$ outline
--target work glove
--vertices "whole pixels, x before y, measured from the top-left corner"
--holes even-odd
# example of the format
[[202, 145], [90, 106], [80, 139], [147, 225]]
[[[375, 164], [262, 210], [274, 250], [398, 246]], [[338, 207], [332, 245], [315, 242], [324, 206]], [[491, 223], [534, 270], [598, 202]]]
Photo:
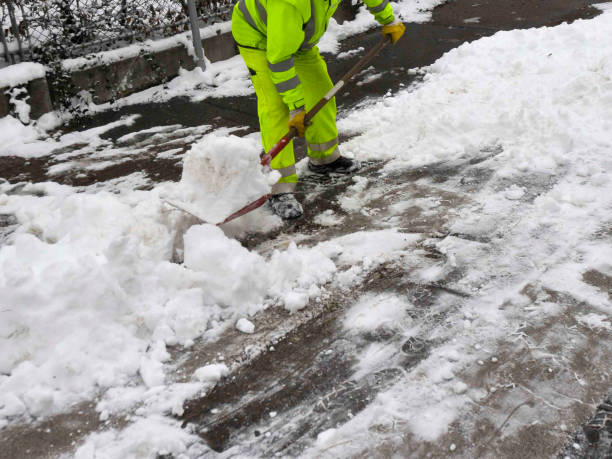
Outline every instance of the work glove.
[[299, 108], [291, 111], [290, 114], [289, 129], [294, 128], [296, 129], [298, 137], [304, 137], [306, 128], [309, 123], [305, 125], [305, 117], [306, 113], [304, 108]]
[[397, 42], [405, 32], [405, 26], [402, 22], [396, 19], [394, 21], [382, 27], [382, 33], [384, 37], [390, 36], [393, 44]]

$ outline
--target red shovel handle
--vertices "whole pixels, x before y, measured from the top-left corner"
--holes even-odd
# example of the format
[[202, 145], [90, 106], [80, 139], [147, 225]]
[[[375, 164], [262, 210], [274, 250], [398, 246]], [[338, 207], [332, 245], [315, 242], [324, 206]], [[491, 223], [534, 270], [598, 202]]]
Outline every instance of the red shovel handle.
[[293, 127], [288, 134], [282, 137], [275, 146], [271, 148], [269, 152], [261, 157], [261, 166], [270, 166], [271, 161], [287, 146], [296, 135], [296, 131]]
[[243, 215], [264, 205], [270, 196], [267, 194], [248, 204], [242, 208], [235, 212], [229, 216], [223, 221], [217, 224], [217, 226], [227, 223]]

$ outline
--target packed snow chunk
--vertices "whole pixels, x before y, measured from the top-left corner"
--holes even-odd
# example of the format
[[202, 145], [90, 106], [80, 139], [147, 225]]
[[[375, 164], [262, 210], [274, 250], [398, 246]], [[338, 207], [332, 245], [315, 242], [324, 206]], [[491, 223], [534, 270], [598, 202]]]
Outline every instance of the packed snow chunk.
[[271, 186], [280, 178], [278, 172], [264, 174], [260, 162], [259, 155], [261, 148], [258, 142], [250, 137], [239, 137], [231, 135], [222, 136], [213, 132], [194, 144], [184, 158], [182, 178], [174, 193], [168, 197], [189, 205], [199, 217], [210, 223], [218, 223], [245, 205], [271, 192]]
[[295, 292], [290, 292], [284, 296], [284, 301], [285, 309], [291, 312], [295, 312], [299, 310], [304, 308], [307, 304], [309, 300], [309, 296], [307, 292], [293, 291]]
[[335, 214], [333, 210], [329, 209], [314, 217], [314, 223], [323, 226], [332, 226], [339, 225], [344, 222], [345, 217]]
[[211, 364], [205, 366], [198, 369], [194, 372], [194, 376], [198, 381], [206, 383], [215, 383], [228, 374], [229, 374], [229, 368], [224, 364]]
[[197, 225], [191, 227], [184, 236], [184, 260], [185, 266], [193, 270], [201, 272], [207, 293], [216, 301], [226, 305], [235, 305], [239, 303], [255, 304], [261, 301], [266, 293], [268, 283], [263, 275], [267, 273], [266, 262], [260, 255], [250, 252], [234, 239], [230, 239], [225, 236], [221, 229], [213, 225]]
[[253, 334], [255, 331], [255, 326], [252, 322], [245, 318], [241, 318], [237, 321], [236, 325], [236, 329], [241, 332], [244, 333], [249, 334]]

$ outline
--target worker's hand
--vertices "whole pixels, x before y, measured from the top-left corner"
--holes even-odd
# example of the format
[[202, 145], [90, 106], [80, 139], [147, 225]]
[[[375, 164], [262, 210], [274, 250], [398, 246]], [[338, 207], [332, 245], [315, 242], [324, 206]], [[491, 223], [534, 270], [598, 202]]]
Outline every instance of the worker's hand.
[[393, 44], [397, 42], [405, 32], [405, 26], [400, 20], [396, 19], [394, 21], [382, 27], [382, 32], [383, 36], [390, 36]]
[[304, 137], [307, 124], [305, 124], [305, 117], [306, 113], [304, 108], [300, 108], [291, 111], [290, 114], [289, 128], [295, 128], [297, 132], [298, 137]]

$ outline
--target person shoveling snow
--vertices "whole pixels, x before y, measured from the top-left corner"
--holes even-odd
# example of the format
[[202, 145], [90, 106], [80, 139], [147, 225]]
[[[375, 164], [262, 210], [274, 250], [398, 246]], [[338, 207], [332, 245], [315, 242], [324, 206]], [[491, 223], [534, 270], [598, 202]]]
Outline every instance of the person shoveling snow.
[[[339, 2], [313, 2], [306, 0], [268, 2], [257, 0], [240, 0], [234, 8], [232, 18], [232, 32], [242, 56], [249, 70], [258, 101], [258, 112], [263, 146], [268, 153], [288, 130], [295, 130], [295, 134], [306, 139], [310, 170], [321, 174], [336, 173], [349, 174], [359, 169], [359, 164], [356, 160], [341, 156], [338, 147], [338, 133], [336, 125], [336, 105], [332, 93], [344, 85], [343, 79], [335, 87], [328, 74], [326, 65], [316, 45], [326, 31], [330, 19], [338, 6]], [[298, 180], [292, 143], [287, 139], [284, 149], [272, 159], [270, 165], [282, 175], [273, 187], [269, 200], [272, 210], [283, 219], [298, 218], [304, 213], [294, 194]], [[394, 15], [388, 0], [365, 0], [366, 6], [382, 26], [382, 34], [394, 43], [404, 34], [405, 27]], [[309, 115], [317, 106], [319, 111], [312, 119]]]

